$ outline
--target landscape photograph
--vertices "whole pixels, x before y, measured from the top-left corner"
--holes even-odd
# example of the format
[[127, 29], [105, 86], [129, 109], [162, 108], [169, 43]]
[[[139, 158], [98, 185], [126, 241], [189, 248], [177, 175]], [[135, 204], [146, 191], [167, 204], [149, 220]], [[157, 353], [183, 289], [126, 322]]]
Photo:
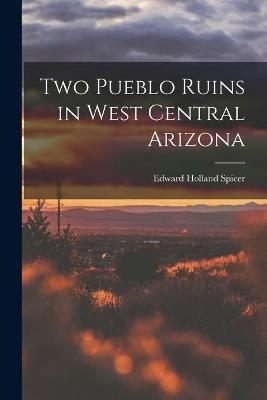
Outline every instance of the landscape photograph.
[[22, 109], [22, 203], [21, 218], [22, 242], [22, 400], [267, 400], [267, 395], [267, 139], [267, 39], [267, 2], [263, 0], [101, 0], [22, 0]]
[[23, 390], [25, 399], [107, 399], [152, 399], [237, 400], [263, 399], [267, 396], [266, 378], [266, 327], [267, 323], [266, 292], [266, 273], [267, 205], [262, 201], [212, 201], [206, 203], [165, 201], [107, 201], [59, 200], [26, 201], [23, 210], [23, 367]]

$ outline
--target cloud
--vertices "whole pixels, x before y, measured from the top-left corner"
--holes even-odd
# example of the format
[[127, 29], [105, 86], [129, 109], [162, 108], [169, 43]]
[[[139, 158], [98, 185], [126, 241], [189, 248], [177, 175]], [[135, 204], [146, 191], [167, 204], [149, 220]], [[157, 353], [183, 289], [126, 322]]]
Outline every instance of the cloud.
[[265, 0], [237, 0], [234, 2], [231, 1], [231, 5], [237, 8], [239, 11], [249, 13], [258, 13], [260, 12]]
[[215, 6], [213, 0], [157, 0], [166, 3], [175, 5], [179, 4], [183, 4], [184, 8], [189, 11], [199, 15], [210, 15], [218, 10], [222, 7], [233, 8], [237, 9], [240, 11], [250, 13], [260, 12], [265, 0], [235, 0], [234, 2], [231, 0], [226, 0], [220, 1], [220, 3]]
[[191, 13], [200, 17], [208, 18], [214, 15], [216, 11], [216, 10], [213, 5], [206, 0], [163, 0], [163, 2], [175, 5], [179, 4], [182, 5], [187, 12]]
[[179, 60], [224, 61], [233, 61], [256, 60], [258, 55], [249, 44], [242, 46], [236, 41], [220, 30], [200, 33], [194, 32], [183, 26], [175, 27], [168, 25], [168, 21], [155, 21], [148, 23], [143, 22], [128, 24], [126, 29], [125, 25], [101, 27], [96, 29], [93, 25], [74, 27], [70, 26], [50, 27], [40, 24], [28, 24], [24, 26], [24, 60], [35, 61], [142, 61], [164, 60], [169, 61]]
[[115, 6], [113, 2], [105, 1], [102, 7], [94, 6], [93, 2], [78, 0], [71, 2], [60, 0], [45, 2], [31, 6], [30, 0], [26, 0], [28, 5], [24, 12], [23, 39], [24, 57], [25, 61], [265, 61], [267, 49], [265, 37], [267, 33], [265, 22], [267, 9], [263, 7], [263, 0], [238, 0], [234, 3], [229, 0], [224, 0], [215, 5], [214, 0], [156, 0], [144, 3], [141, 10], [134, 6], [134, 1], [117, 1]]
[[85, 5], [81, 0], [77, 0], [72, 2], [67, 2], [63, 0], [58, 0], [58, 1], [46, 3], [43, 5], [38, 5], [34, 8], [29, 9], [24, 11], [24, 12], [33, 14], [42, 19], [47, 21], [52, 20], [62, 22], [73, 22], [77, 20], [84, 19], [92, 19], [96, 20], [100, 19], [124, 17], [133, 13], [136, 13], [140, 11], [140, 7], [131, 7], [127, 8], [119, 5], [102, 7], [90, 6]]
[[23, 0], [22, 3], [22, 5], [33, 4], [40, 3], [40, 0]]
[[254, 41], [258, 39], [265, 38], [266, 36], [266, 31], [262, 30], [248, 29], [244, 29], [238, 33], [238, 37], [239, 37], [242, 39]]
[[213, 15], [214, 15], [215, 11], [214, 7], [206, 2], [205, 1], [195, 0], [191, 0], [186, 2], [186, 10], [194, 13], [202, 17], [209, 17]]

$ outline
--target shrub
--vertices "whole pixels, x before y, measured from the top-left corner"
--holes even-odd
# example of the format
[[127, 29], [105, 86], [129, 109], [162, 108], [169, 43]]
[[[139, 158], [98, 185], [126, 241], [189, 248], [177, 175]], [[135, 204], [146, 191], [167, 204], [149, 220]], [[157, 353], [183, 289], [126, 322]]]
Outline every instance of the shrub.
[[117, 258], [117, 271], [118, 275], [122, 280], [129, 281], [144, 282], [149, 280], [153, 278], [158, 267], [159, 259], [158, 253], [155, 248], [147, 247], [141, 247], [133, 249], [127, 250]]

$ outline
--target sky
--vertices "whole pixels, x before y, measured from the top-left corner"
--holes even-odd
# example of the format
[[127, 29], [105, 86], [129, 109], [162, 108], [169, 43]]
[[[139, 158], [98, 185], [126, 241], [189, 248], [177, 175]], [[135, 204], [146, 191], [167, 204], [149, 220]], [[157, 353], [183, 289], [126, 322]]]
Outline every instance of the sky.
[[[81, 199], [71, 200], [65, 199], [61, 202], [63, 208], [74, 207], [101, 207], [137, 205], [141, 205], [148, 204], [146, 205], [167, 206], [182, 206], [204, 204], [211, 206], [222, 205], [235, 205], [246, 204], [252, 202], [256, 201], [252, 199], [241, 199], [243, 200], [235, 199], [193, 199], [189, 200], [183, 199], [159, 199], [161, 200], [153, 199], [134, 199], [136, 200], [130, 199], [115, 200], [113, 199], [109, 200], [105, 199], [89, 200]], [[23, 199], [23, 209], [29, 209], [30, 206], [35, 206], [37, 200], [27, 200]], [[56, 200], [46, 200], [45, 207], [53, 209], [58, 206]], [[267, 204], [267, 200], [257, 200], [256, 203], [259, 204]]]
[[[267, 61], [267, 0], [147, 0], [137, 2], [133, 0], [103, 0], [99, 2], [88, 0], [23, 0], [23, 61]], [[125, 204], [126, 200], [120, 201], [75, 201], [65, 201], [70, 205], [102, 205]], [[204, 200], [209, 204], [229, 204], [244, 203], [248, 200], [225, 200]], [[204, 203], [200, 200], [172, 200], [171, 205]], [[143, 203], [158, 204], [157, 200], [149, 201], [129, 200], [128, 204], [138, 204]], [[169, 204], [170, 200], [161, 201], [160, 204]], [[24, 201], [24, 205], [28, 205], [32, 201]]]
[[23, 0], [23, 45], [25, 61], [267, 61], [267, 0], [153, 0], [137, 2], [133, 0], [103, 0], [99, 2], [88, 0]]

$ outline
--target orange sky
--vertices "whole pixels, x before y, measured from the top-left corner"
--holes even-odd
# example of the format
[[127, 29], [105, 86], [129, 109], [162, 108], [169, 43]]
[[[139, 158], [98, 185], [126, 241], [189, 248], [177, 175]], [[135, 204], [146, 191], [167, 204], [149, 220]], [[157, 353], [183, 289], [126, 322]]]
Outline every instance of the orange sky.
[[[91, 200], [85, 199], [75, 200], [71, 200], [63, 199], [62, 202], [65, 207], [79, 207], [83, 206], [100, 207], [121, 206], [126, 205], [150, 205], [173, 206], [180, 206], [201, 204], [214, 205], [230, 204], [233, 205], [245, 204], [251, 202], [255, 202], [259, 204], [266, 204], [267, 200], [243, 199], [191, 199], [193, 200], [187, 199], [169, 199], [159, 199], [161, 200], [153, 199], [133, 199], [135, 200], [127, 199], [122, 199], [118, 200], [110, 199], [112, 200], [102, 199], [97, 200], [95, 199]], [[35, 200], [25, 200], [24, 198], [22, 205], [23, 209], [27, 208], [31, 205], [35, 204]], [[56, 207], [56, 201], [54, 200], [46, 200], [46, 207]]]

